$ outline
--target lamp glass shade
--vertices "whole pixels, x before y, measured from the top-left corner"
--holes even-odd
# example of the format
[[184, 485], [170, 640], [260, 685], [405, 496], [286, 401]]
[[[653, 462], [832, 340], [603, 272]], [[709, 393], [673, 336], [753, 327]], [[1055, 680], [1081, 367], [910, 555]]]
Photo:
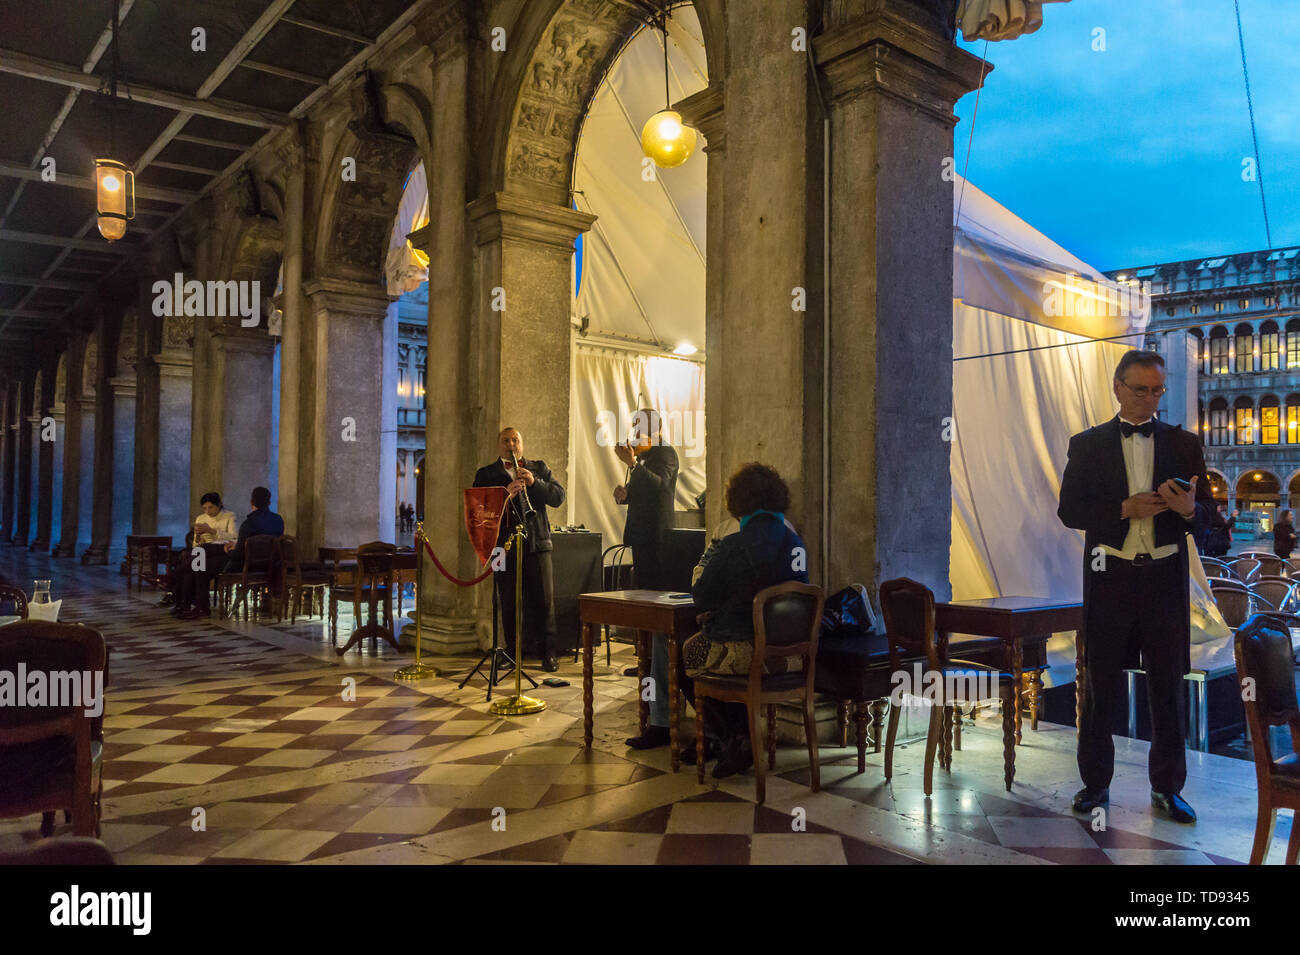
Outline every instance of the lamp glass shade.
[[684, 124], [680, 114], [673, 110], [663, 110], [651, 116], [644, 126], [641, 135], [642, 152], [654, 161], [657, 166], [664, 168], [672, 168], [682, 165], [694, 151], [697, 141], [697, 130]]
[[127, 221], [135, 216], [133, 172], [119, 161], [108, 159], [95, 159], [95, 175], [98, 223], [100, 234], [109, 241], [114, 241], [125, 236]]

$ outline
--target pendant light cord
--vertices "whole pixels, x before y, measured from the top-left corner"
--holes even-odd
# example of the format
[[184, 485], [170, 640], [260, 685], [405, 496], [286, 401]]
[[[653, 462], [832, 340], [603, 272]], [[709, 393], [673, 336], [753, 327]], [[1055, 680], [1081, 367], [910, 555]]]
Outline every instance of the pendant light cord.
[[669, 89], [668, 33], [667, 28], [669, 13], [669, 0], [664, 0], [661, 17], [661, 25], [663, 33], [664, 57], [665, 99], [665, 110], [671, 109], [671, 99]]

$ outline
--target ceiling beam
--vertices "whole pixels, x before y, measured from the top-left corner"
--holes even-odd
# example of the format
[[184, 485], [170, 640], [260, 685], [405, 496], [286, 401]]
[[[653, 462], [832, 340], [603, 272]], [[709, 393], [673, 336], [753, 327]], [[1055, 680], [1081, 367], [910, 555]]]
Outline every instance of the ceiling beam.
[[292, 80], [313, 86], [320, 86], [326, 81], [322, 78], [302, 72], [256, 61], [244, 60], [239, 65], [240, 67]]
[[12, 309], [0, 308], [0, 317], [20, 319], [52, 319], [57, 320], [62, 317], [63, 312], [50, 311], [46, 312], [23, 309]]
[[214, 176], [219, 174], [223, 170], [196, 166], [187, 164], [164, 161], [154, 159], [149, 163], [152, 167], [197, 174], [207, 176]]
[[76, 238], [14, 230], [0, 229], [0, 241], [7, 241], [61, 247], [107, 254], [129, 256], [138, 250], [129, 244], [125, 246]]
[[174, 141], [183, 142], [228, 150], [241, 153], [250, 148], [250, 144], [240, 144], [186, 134], [178, 134], [173, 137]]
[[[137, 198], [151, 199], [184, 205], [194, 200], [198, 194], [192, 191], [137, 184], [135, 191]], [[38, 169], [30, 169], [21, 165], [0, 160], [0, 176], [33, 181], [43, 181], [42, 171]], [[58, 173], [52, 184], [84, 189], [93, 191], [96, 187], [93, 178], [67, 173]]]
[[[204, 99], [153, 87], [119, 80], [126, 88], [129, 95], [124, 97], [137, 102], [210, 117], [233, 123], [271, 129], [277, 129], [289, 124], [290, 116], [280, 112], [226, 100]], [[84, 91], [98, 92], [102, 85], [102, 79], [52, 60], [31, 56], [7, 49], [0, 49], [0, 71], [65, 86]]]
[[94, 283], [89, 283], [55, 279], [49, 277], [16, 275], [5, 273], [0, 273], [0, 284], [4, 284], [50, 288], [83, 293], [93, 291], [95, 287]]
[[364, 46], [370, 46], [375, 40], [359, 33], [305, 18], [287, 15], [282, 17], [282, 21], [299, 27], [339, 38], [346, 39]]

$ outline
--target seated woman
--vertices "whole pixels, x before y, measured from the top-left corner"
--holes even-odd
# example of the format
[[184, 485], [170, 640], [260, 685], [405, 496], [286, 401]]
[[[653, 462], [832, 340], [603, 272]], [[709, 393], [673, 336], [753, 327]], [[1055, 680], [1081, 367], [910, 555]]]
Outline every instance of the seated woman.
[[192, 546], [185, 553], [179, 568], [180, 575], [176, 602], [172, 614], [185, 619], [192, 619], [209, 616], [210, 581], [220, 570], [226, 559], [224, 545], [237, 539], [235, 516], [231, 511], [223, 509], [220, 495], [215, 492], [207, 492], [201, 498], [201, 511], [192, 524]]
[[[806, 563], [796, 558], [805, 543], [783, 517], [790, 502], [789, 489], [774, 468], [756, 462], [742, 465], [729, 480], [725, 493], [725, 507], [738, 522], [739, 530], [713, 542], [703, 557], [692, 590], [695, 606], [700, 612], [701, 631], [682, 644], [682, 691], [694, 705], [694, 677], [701, 675], [747, 675], [753, 656], [752, 606], [755, 595], [765, 588], [791, 580], [807, 582]], [[753, 762], [745, 704], [711, 701], [705, 711], [709, 741], [719, 756], [713, 775], [718, 779], [746, 770]], [[799, 665], [799, 657], [768, 661], [768, 672], [787, 672], [787, 668]]]

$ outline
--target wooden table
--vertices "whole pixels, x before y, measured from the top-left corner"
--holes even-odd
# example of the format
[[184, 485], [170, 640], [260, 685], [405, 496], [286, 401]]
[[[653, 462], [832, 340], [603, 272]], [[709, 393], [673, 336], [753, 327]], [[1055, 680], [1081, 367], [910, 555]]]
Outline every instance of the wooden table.
[[640, 730], [644, 734], [648, 723], [649, 705], [641, 691], [649, 670], [650, 638], [652, 633], [662, 632], [668, 635], [668, 675], [670, 750], [672, 771], [676, 772], [680, 765], [678, 740], [679, 700], [677, 675], [680, 641], [697, 632], [696, 611], [690, 599], [670, 599], [668, 592], [645, 590], [626, 590], [580, 594], [578, 600], [582, 634], [583, 673], [584, 745], [590, 749], [593, 738], [593, 703], [594, 651], [599, 626], [606, 625], [627, 627], [637, 631], [638, 692]]
[[[935, 626], [945, 646], [951, 633], [998, 637], [1004, 642], [1007, 653], [1007, 669], [1011, 673], [1015, 690], [1015, 739], [1018, 744], [1022, 739], [1021, 692], [1023, 676], [1023, 645], [1026, 640], [1068, 630], [1080, 631], [1082, 623], [1082, 603], [1041, 597], [1003, 596], [935, 604]], [[1082, 706], [1082, 687], [1083, 659], [1082, 640], [1076, 637], [1076, 726]], [[1036, 670], [1030, 677], [1030, 692], [1040, 701], [1042, 689], [1041, 676]]]

